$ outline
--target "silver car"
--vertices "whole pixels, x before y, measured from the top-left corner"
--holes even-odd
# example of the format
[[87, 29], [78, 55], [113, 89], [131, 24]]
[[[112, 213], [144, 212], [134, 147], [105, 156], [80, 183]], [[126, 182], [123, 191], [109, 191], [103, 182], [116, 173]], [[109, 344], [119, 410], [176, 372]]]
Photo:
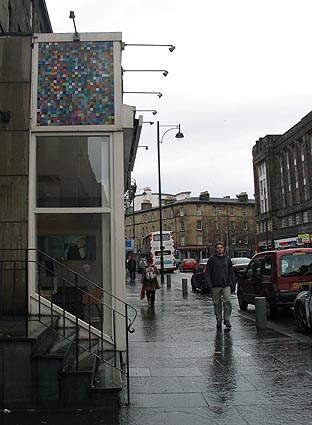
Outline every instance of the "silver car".
[[305, 282], [299, 289], [303, 289], [296, 297], [294, 303], [294, 311], [297, 324], [299, 330], [303, 333], [308, 333], [312, 332], [312, 282]]

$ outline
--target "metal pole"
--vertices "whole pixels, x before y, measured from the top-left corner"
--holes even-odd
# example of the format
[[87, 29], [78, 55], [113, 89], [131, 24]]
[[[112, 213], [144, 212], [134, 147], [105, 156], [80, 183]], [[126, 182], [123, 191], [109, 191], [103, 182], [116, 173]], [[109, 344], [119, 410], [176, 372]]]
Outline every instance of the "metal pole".
[[127, 390], [127, 405], [130, 405], [130, 373], [129, 354], [129, 348], [128, 321], [128, 306], [129, 305], [125, 304], [125, 319], [126, 325], [125, 329], [126, 333], [126, 370]]
[[[29, 266], [28, 249], [25, 249], [25, 299], [25, 332], [27, 338], [29, 335], [29, 285]], [[39, 312], [40, 310], [40, 290], [38, 290], [39, 294]]]
[[268, 247], [268, 225], [267, 210], [265, 213], [265, 219], [266, 235], [266, 250], [270, 249]]
[[266, 189], [264, 186], [264, 199], [265, 219], [265, 223], [266, 241], [266, 250], [270, 249], [268, 247], [268, 214], [267, 216], [268, 211], [267, 198]]
[[161, 275], [161, 282], [163, 285], [164, 281], [164, 268], [163, 247], [163, 243], [162, 222], [162, 202], [161, 181], [161, 177], [160, 156], [160, 128], [159, 121], [157, 121], [157, 143], [158, 165], [158, 184], [159, 206], [159, 215], [160, 237], [160, 263], [161, 269], [160, 267]]
[[264, 329], [267, 327], [266, 310], [266, 298], [264, 297], [255, 297], [255, 302], [256, 322], [256, 326], [258, 330]]
[[231, 256], [230, 252], [229, 239], [229, 227], [228, 210], [228, 205], [226, 205], [226, 220], [227, 232], [226, 232], [227, 254], [230, 258]]
[[[76, 369], [78, 369], [79, 359], [79, 335], [78, 316], [78, 276], [76, 272], [75, 274], [75, 355], [76, 365]], [[63, 307], [64, 310], [66, 308], [64, 304]], [[52, 306], [52, 302], [51, 300], [51, 304]]]
[[134, 207], [134, 196], [133, 198], [133, 208], [132, 213], [132, 217], [133, 233], [132, 231], [133, 235], [134, 245], [135, 247], [135, 222]]

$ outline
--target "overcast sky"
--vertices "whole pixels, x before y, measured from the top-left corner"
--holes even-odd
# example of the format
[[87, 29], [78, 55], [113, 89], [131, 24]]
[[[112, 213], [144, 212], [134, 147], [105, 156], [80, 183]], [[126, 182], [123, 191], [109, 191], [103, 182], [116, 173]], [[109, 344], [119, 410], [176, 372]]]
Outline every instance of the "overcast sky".
[[[124, 69], [165, 69], [170, 72], [166, 78], [159, 72], [124, 72], [124, 91], [156, 91], [164, 95], [160, 98], [153, 94], [124, 94], [124, 103], [135, 106], [139, 109], [155, 109], [159, 114], [143, 113], [145, 122], [154, 121], [154, 125], [144, 124], [139, 145], [148, 145], [149, 149], [139, 148], [133, 175], [137, 182], [138, 191], [148, 186], [156, 193], [158, 189], [157, 164], [156, 120], [162, 125], [180, 125], [185, 137], [181, 140], [175, 139], [174, 129], [165, 135], [161, 147], [161, 164], [162, 192], [175, 193], [188, 190], [195, 196], [206, 189], [212, 197], [235, 196], [244, 190], [252, 199], [254, 192], [252, 162], [252, 147], [259, 138], [269, 134], [282, 134], [312, 110], [312, 77], [311, 32], [312, 0], [146, 0], [45, 0], [54, 32], [74, 32], [73, 22], [69, 18], [69, 10], [75, 10], [77, 32], [121, 32], [123, 41], [128, 44], [173, 44], [177, 49], [172, 53], [165, 47], [126, 47], [123, 52], [122, 63]], [[168, 128], [162, 127], [162, 134]]]

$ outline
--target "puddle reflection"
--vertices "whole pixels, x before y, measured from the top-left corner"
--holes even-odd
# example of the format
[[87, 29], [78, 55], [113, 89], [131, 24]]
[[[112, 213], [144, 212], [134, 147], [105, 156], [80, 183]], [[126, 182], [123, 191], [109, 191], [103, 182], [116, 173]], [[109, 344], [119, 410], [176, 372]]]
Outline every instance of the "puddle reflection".
[[234, 393], [237, 388], [237, 381], [235, 364], [233, 354], [233, 343], [231, 331], [227, 330], [221, 330], [216, 332], [215, 339], [214, 352], [212, 366], [213, 385], [222, 401], [222, 408], [223, 408], [232, 403], [234, 397]]

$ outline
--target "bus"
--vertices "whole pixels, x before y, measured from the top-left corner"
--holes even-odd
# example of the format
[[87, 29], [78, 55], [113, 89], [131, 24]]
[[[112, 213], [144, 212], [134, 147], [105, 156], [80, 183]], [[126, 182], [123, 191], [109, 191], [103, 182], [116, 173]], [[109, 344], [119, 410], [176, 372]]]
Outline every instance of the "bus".
[[[160, 239], [160, 231], [156, 232], [152, 232], [147, 235], [143, 238], [142, 249], [142, 253], [148, 257], [146, 258], [151, 258], [155, 267], [159, 270], [161, 269], [161, 262]], [[162, 234], [163, 249], [164, 271], [167, 272], [173, 272], [176, 268], [174, 253], [175, 253], [173, 232], [169, 231], [163, 231]]]

